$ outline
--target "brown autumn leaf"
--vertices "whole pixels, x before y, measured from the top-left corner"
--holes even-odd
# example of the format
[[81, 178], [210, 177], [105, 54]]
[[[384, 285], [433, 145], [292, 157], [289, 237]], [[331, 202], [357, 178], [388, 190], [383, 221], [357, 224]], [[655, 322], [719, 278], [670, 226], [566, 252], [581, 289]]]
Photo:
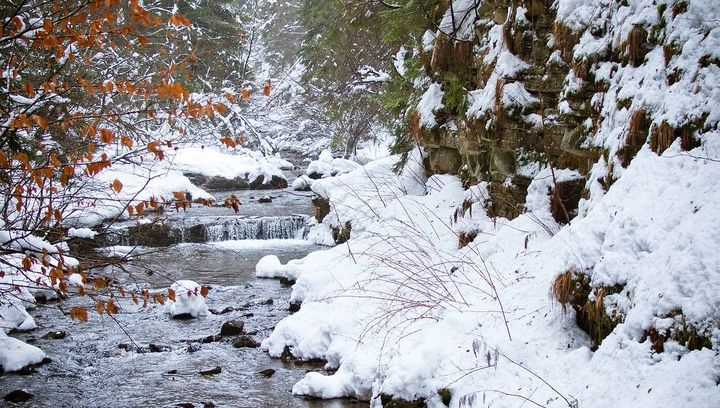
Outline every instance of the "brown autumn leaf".
[[105, 308], [108, 315], [109, 314], [117, 314], [119, 310], [117, 305], [115, 304], [114, 299], [110, 299], [107, 303]]
[[168, 288], [168, 299], [174, 302], [176, 301], [176, 295], [174, 290], [170, 288]]
[[95, 303], [95, 308], [96, 312], [100, 315], [102, 315], [105, 310], [105, 302], [101, 300], [96, 300]]
[[111, 186], [116, 193], [118, 193], [122, 190], [123, 186], [122, 182], [119, 181], [119, 179], [115, 179], [111, 185]]
[[69, 315], [70, 315], [71, 319], [86, 322], [88, 321], [88, 313], [86, 308], [78, 306], [79, 307], [75, 307], [71, 308]]
[[126, 147], [128, 148], [132, 148], [133, 146], [133, 141], [130, 137], [126, 136], [122, 136], [120, 139], [121, 141], [121, 145]]
[[208, 296], [209, 292], [209, 288], [205, 286], [202, 286], [200, 290], [200, 294], [204, 297], [206, 298]]
[[270, 96], [272, 88], [271, 82], [269, 79], [265, 84], [263, 88], [263, 93], [266, 97], [269, 96]]
[[241, 91], [242, 100], [247, 101], [250, 99], [250, 93], [249, 89], [245, 88], [242, 88]]
[[93, 286], [97, 289], [102, 289], [107, 287], [107, 281], [103, 278], [95, 278], [93, 281]]

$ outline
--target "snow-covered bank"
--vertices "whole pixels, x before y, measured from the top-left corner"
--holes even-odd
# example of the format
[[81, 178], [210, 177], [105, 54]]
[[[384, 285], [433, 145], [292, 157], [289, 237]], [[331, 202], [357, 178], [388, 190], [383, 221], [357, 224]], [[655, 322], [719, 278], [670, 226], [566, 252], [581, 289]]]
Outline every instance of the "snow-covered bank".
[[[288, 345], [298, 359], [322, 358], [338, 371], [330, 376], [312, 372], [294, 386], [293, 393], [328, 398], [348, 396], [371, 400], [379, 407], [381, 393], [408, 400], [425, 399], [429, 406], [443, 406], [438, 390], [449, 389], [451, 406], [475, 406], [482, 401], [493, 406], [518, 406], [524, 401], [542, 406], [620, 407], [653, 406], [720, 405], [720, 359], [718, 355], [720, 288], [715, 275], [720, 268], [719, 239], [720, 167], [715, 159], [701, 159], [720, 147], [715, 141], [687, 153], [674, 146], [660, 156], [644, 148], [607, 193], [585, 204], [588, 212], [564, 227], [550, 216], [546, 174], [540, 171], [531, 185], [526, 207], [533, 210], [511, 221], [489, 218], [482, 207], [487, 194], [482, 184], [466, 191], [454, 176], [432, 176], [425, 185], [425, 192], [396, 190], [391, 194], [356, 186], [393, 185], [373, 179], [380, 172], [390, 177], [393, 160], [378, 161], [341, 177], [319, 181], [312, 188], [335, 205], [322, 225], [336, 226], [352, 222], [352, 237], [347, 243], [283, 265], [271, 258], [258, 265], [258, 274], [296, 279], [291, 301], [303, 301], [300, 311], [280, 322], [261, 346], [278, 357]], [[591, 275], [595, 291], [589, 301], [601, 303], [604, 312], [620, 321], [594, 352], [591, 338], [577, 327], [573, 308], [564, 308], [550, 294], [555, 278], [571, 269]], [[677, 333], [685, 328], [707, 337], [711, 347], [691, 350], [680, 336], [666, 338], [661, 353], [648, 334], [653, 330]], [[471, 232], [478, 236], [460, 249], [460, 235]]]

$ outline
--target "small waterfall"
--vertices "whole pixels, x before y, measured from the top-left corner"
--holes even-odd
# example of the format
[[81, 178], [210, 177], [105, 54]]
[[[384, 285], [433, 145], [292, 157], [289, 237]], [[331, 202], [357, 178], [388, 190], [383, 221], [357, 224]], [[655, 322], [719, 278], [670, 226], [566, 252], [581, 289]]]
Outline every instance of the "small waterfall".
[[305, 231], [305, 225], [307, 221], [307, 217], [298, 215], [296, 216], [262, 217], [252, 218], [231, 218], [216, 224], [206, 225], [206, 242], [214, 242], [232, 240], [265, 239], [302, 239]]
[[305, 237], [306, 230], [305, 226], [310, 216], [302, 215], [292, 215], [290, 216], [260, 217], [211, 217], [207, 218], [199, 217], [185, 220], [182, 226], [158, 223], [150, 224], [141, 224], [114, 230], [109, 236], [109, 244], [134, 246], [135, 245], [155, 247], [168, 246], [179, 243], [192, 243], [215, 242], [233, 240], [301, 239]]

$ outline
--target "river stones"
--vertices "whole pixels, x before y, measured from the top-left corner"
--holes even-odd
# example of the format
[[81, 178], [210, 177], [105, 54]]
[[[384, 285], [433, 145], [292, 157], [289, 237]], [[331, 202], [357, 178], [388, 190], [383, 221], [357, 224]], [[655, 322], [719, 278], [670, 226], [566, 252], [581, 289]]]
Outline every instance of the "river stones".
[[243, 333], [244, 326], [244, 322], [239, 320], [230, 320], [223, 323], [220, 333], [221, 336], [232, 336], [239, 335]]
[[238, 348], [255, 348], [259, 347], [260, 344], [255, 341], [254, 339], [249, 336], [244, 335], [237, 337], [233, 343], [233, 347]]
[[58, 330], [59, 331], [51, 331], [42, 336], [43, 339], [52, 339], [54, 340], [63, 339], [67, 336], [67, 332]]
[[260, 203], [270, 203], [272, 202], [272, 198], [270, 196], [266, 195], [257, 200], [259, 204]]
[[259, 371], [257, 374], [261, 375], [267, 378], [271, 377], [274, 375], [275, 371], [274, 369], [264, 369], [266, 370]]
[[222, 368], [220, 366], [216, 366], [216, 367], [210, 369], [204, 370], [199, 371], [199, 374], [207, 376], [212, 375], [216, 375], [221, 373], [222, 372]]
[[15, 403], [21, 403], [29, 400], [33, 398], [33, 394], [30, 393], [25, 390], [20, 389], [18, 390], [14, 390], [7, 394], [4, 398], [5, 401]]

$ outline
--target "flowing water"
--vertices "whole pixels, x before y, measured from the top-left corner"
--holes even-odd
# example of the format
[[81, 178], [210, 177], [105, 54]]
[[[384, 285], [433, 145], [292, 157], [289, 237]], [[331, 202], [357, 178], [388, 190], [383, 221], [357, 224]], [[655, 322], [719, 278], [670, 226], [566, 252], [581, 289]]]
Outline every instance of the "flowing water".
[[[288, 314], [289, 288], [274, 280], [263, 280], [254, 278], [254, 266], [263, 255], [277, 254], [283, 262], [322, 248], [297, 239], [269, 239], [273, 238], [300, 238], [303, 226], [296, 220], [303, 219], [312, 210], [306, 197], [274, 192], [277, 197], [272, 204], [254, 204], [249, 197], [258, 192], [246, 192], [243, 197], [243, 220], [254, 220], [252, 227], [223, 208], [194, 208], [185, 213], [168, 215], [174, 225], [205, 223], [211, 241], [221, 241], [225, 235], [214, 232], [213, 225], [242, 225], [243, 232], [231, 237], [269, 238], [208, 243], [185, 243], [166, 248], [134, 248], [137, 258], [132, 262], [110, 271], [127, 287], [163, 289], [176, 279], [190, 279], [211, 287], [207, 303], [213, 314], [191, 320], [176, 320], [163, 313], [161, 305], [151, 304], [145, 309], [126, 299], [119, 299], [121, 309], [114, 319], [92, 314], [88, 323], [74, 322], [63, 314], [73, 305], [88, 302], [87, 298], [74, 297], [62, 303], [51, 303], [33, 311], [39, 329], [15, 335], [43, 349], [53, 361], [40, 367], [31, 375], [6, 374], [0, 377], [0, 396], [14, 389], [26, 389], [35, 396], [23, 406], [34, 407], [173, 407], [178, 406], [215, 407], [343, 407], [368, 405], [348, 400], [316, 401], [293, 397], [290, 392], [292, 385], [308, 371], [323, 371], [321, 365], [272, 359], [258, 348], [233, 348], [232, 338], [209, 342], [203, 339], [218, 333], [224, 321], [243, 320], [246, 330], [257, 342], [267, 336], [278, 321]], [[64, 339], [46, 339], [42, 336], [53, 329], [68, 332]], [[199, 372], [220, 366], [221, 372], [205, 376]], [[276, 371], [270, 378], [260, 373], [269, 368]], [[115, 248], [115, 251], [126, 252], [131, 248]]]

